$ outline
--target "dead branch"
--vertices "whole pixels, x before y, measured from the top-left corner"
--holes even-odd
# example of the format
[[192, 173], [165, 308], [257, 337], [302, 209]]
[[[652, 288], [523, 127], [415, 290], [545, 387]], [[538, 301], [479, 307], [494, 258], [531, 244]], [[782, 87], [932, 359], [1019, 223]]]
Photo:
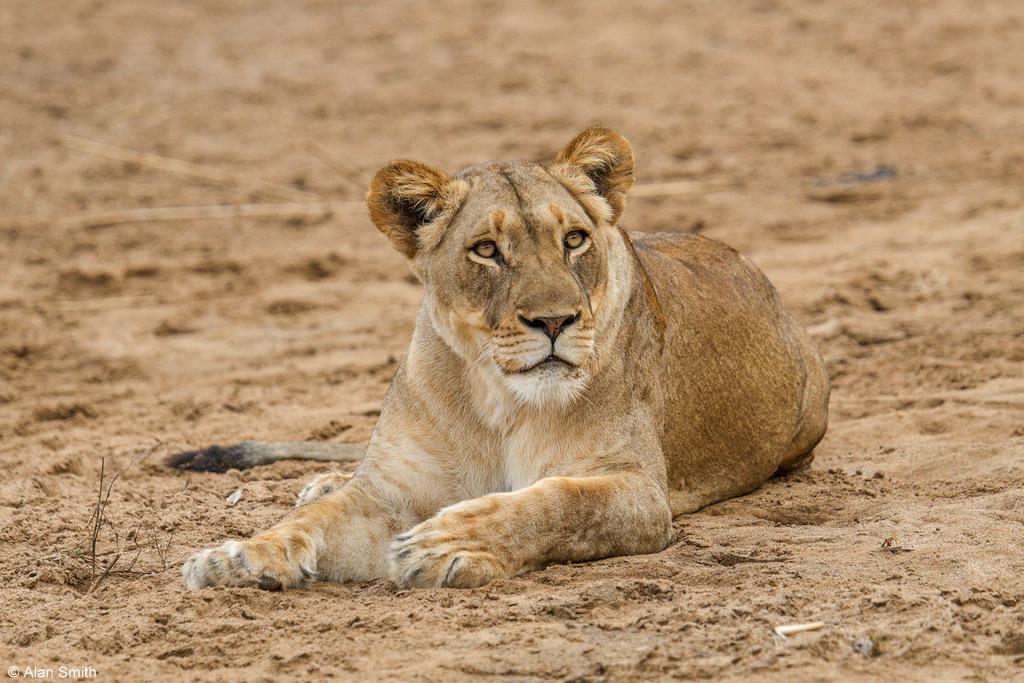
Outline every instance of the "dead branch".
[[365, 201], [347, 201], [324, 202], [258, 203], [198, 206], [140, 208], [110, 211], [68, 217], [60, 220], [61, 225], [71, 228], [95, 228], [126, 223], [251, 218], [282, 218], [287, 219], [310, 218], [317, 220], [326, 220], [334, 215], [365, 210]]
[[224, 184], [241, 184], [271, 195], [286, 199], [317, 199], [318, 195], [292, 187], [269, 182], [216, 168], [154, 154], [106, 144], [67, 134], [63, 134], [64, 143], [69, 147], [88, 153], [176, 174], [199, 178]]
[[[114, 524], [107, 520], [105, 514], [112, 492], [113, 486], [123, 473], [127, 471], [137, 460], [150, 454], [160, 445], [160, 441], [147, 452], [133, 455], [125, 466], [114, 472], [108, 483], [104, 495], [105, 463], [105, 457], [101, 457], [101, 470], [98, 485], [98, 496], [96, 506], [86, 526], [92, 525], [92, 531], [89, 546], [90, 565], [91, 567], [90, 578], [95, 577], [96, 569], [97, 552], [96, 548], [100, 531], [103, 526], [109, 526], [114, 536], [115, 544], [117, 548], [117, 558], [121, 557], [121, 539]], [[103, 574], [108, 574], [114, 563], [112, 563]]]
[[103, 491], [103, 481], [105, 470], [105, 458], [101, 458], [101, 470], [99, 479], [97, 504], [94, 512], [87, 525], [93, 522], [93, 530], [91, 540], [91, 571], [90, 578], [95, 577], [96, 561], [96, 547], [99, 531], [102, 525]]
[[105, 570], [93, 583], [86, 593], [87, 596], [91, 595], [103, 580], [110, 572], [121, 556], [119, 552], [110, 563]]
[[158, 538], [154, 538], [154, 544], [162, 566], [160, 571], [165, 571], [167, 568], [167, 559], [173, 537], [173, 529], [168, 534], [167, 538], [162, 547]]
[[[366, 211], [366, 203], [361, 200], [325, 201], [279, 202], [192, 206], [139, 208], [107, 211], [67, 217], [59, 220], [59, 224], [73, 229], [96, 228], [127, 223], [176, 221], [213, 220], [249, 218], [268, 218], [325, 220], [335, 215]], [[631, 195], [635, 197], [646, 197], [703, 194], [729, 182], [677, 181], [672, 182], [640, 184], [632, 188]], [[305, 192], [306, 196], [317, 196]], [[340, 174], [345, 168], [338, 168]]]

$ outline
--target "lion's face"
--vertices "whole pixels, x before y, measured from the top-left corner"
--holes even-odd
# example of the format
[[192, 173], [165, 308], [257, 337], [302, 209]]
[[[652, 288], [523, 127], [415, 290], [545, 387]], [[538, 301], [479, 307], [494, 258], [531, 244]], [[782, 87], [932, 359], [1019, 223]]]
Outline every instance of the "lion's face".
[[[613, 222], [621, 209], [621, 194], [631, 181], [632, 155], [628, 154], [628, 172], [622, 172], [622, 147], [603, 139], [605, 155], [600, 158], [602, 175], [586, 173], [587, 167], [566, 153], [595, 153], [592, 148], [581, 150], [579, 140], [593, 129], [578, 137], [550, 168], [524, 162], [495, 162], [468, 169], [451, 178], [413, 162], [395, 162], [377, 174], [369, 196], [372, 217], [399, 249], [411, 257], [412, 269], [425, 285], [428, 309], [438, 334], [467, 362], [495, 375], [522, 403], [568, 403], [582, 394], [598, 362], [604, 319], [619, 314], [608, 310], [617, 303], [614, 273], [620, 239]], [[616, 170], [623, 176], [611, 198], [599, 192], [605, 175]], [[395, 211], [404, 202], [407, 210]], [[610, 155], [620, 164], [609, 163]]]
[[494, 364], [508, 387], [523, 400], [554, 398], [566, 403], [584, 388], [595, 345], [595, 312], [599, 310], [608, 285], [608, 242], [615, 230], [605, 223], [593, 221], [571, 194], [539, 165], [488, 164], [455, 177], [466, 184], [464, 201], [448, 225], [436, 227], [443, 232], [436, 247], [416, 253], [412, 267], [424, 282], [433, 307], [435, 322], [446, 338], [468, 361]]

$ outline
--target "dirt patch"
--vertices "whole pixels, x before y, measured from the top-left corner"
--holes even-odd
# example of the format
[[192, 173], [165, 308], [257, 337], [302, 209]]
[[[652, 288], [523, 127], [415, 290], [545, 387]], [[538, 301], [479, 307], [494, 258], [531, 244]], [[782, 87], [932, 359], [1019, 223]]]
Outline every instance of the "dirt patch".
[[[465, 679], [500, 676], [515, 680], [766, 679], [1020, 677], [1024, 560], [1024, 190], [1024, 6], [992, 0], [857, 4], [793, 1], [623, 3], [264, 3], [71, 0], [9, 3], [0, 11], [0, 487], [0, 543], [4, 549], [0, 660], [8, 667], [92, 666], [103, 680]], [[167, 472], [158, 459], [172, 452], [252, 438], [365, 441], [413, 325], [422, 291], [359, 205], [373, 170], [392, 158], [419, 158], [449, 171], [494, 158], [548, 159], [579, 130], [597, 122], [619, 129], [635, 145], [639, 185], [671, 184], [671, 194], [637, 191], [624, 215], [629, 230], [696, 230], [740, 248], [770, 275], [791, 313], [815, 330], [834, 381], [831, 426], [811, 469], [771, 481], [754, 493], [676, 520], [676, 540], [660, 554], [556, 567], [470, 591], [405, 591], [388, 584], [316, 586], [307, 592], [182, 591], [180, 565], [194, 549], [257, 532], [281, 517], [320, 465], [295, 462], [221, 475]], [[98, 529], [95, 520], [101, 459], [108, 474], [146, 452], [115, 482]], [[183, 162], [98, 154], [89, 141]], [[817, 621], [825, 628], [777, 639], [774, 626]]]

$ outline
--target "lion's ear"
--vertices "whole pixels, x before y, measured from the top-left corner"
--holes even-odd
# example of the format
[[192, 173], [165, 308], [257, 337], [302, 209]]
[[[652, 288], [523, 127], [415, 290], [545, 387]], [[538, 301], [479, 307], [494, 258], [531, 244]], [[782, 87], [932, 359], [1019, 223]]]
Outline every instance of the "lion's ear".
[[390, 163], [379, 170], [371, 181], [367, 199], [370, 217], [380, 231], [386, 235], [397, 250], [410, 258], [414, 256], [421, 244], [420, 228], [438, 218], [447, 206], [450, 196], [451, 179], [442, 172], [415, 161], [401, 160]]
[[631, 146], [623, 136], [613, 130], [595, 125], [578, 134], [557, 156], [550, 170], [558, 175], [570, 190], [578, 195], [595, 194], [604, 199], [610, 209], [610, 215], [600, 216], [614, 224], [620, 217], [625, 206], [625, 195], [634, 181], [634, 159]]

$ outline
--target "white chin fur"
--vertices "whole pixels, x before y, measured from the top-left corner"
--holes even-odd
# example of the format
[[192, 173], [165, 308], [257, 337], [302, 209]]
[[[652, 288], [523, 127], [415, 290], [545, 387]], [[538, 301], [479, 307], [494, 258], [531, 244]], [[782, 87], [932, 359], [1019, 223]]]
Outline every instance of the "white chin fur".
[[503, 376], [506, 385], [519, 403], [541, 407], [552, 405], [566, 407], [582, 396], [586, 388], [586, 380], [580, 368], [572, 368], [559, 363], [547, 363], [527, 372]]

